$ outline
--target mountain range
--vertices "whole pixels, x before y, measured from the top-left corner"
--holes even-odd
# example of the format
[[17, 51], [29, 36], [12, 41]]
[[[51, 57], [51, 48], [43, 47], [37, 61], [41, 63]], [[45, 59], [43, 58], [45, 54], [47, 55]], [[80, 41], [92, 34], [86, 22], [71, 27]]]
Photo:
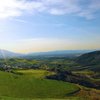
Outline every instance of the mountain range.
[[69, 57], [76, 57], [81, 55], [85, 53], [87, 53], [92, 51], [94, 50], [59, 50], [55, 51], [43, 52], [36, 52], [25, 54], [16, 53], [9, 51], [0, 49], [0, 58], [7, 58], [20, 57], [42, 57], [40, 56], [49, 57], [57, 57], [61, 56], [59, 57], [63, 56], [66, 57], [64, 56]]
[[20, 57], [24, 55], [22, 54], [16, 53], [9, 51], [0, 49], [0, 58], [7, 58]]

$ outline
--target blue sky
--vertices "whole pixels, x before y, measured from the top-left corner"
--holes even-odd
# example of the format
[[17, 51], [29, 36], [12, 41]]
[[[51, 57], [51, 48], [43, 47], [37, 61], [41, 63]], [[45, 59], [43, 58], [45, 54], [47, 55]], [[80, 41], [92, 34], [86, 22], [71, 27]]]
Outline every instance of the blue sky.
[[99, 29], [100, 23], [100, 0], [50, 0], [4, 0], [0, 1], [0, 48], [12, 51], [24, 53], [31, 52], [49, 51], [54, 50], [61, 50], [82, 49], [100, 49], [100, 27]]

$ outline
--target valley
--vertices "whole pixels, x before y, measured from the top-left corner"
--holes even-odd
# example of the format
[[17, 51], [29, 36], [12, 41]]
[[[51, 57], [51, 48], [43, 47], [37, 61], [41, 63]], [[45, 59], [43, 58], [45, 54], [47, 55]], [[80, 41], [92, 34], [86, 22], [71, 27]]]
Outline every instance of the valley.
[[[2, 57], [0, 60], [0, 99], [7, 100], [99, 100], [100, 98], [100, 74], [98, 65], [99, 66], [100, 66], [98, 60], [99, 62], [99, 58], [100, 52], [99, 54], [95, 54], [95, 52], [90, 52], [94, 55], [92, 56], [88, 53], [85, 54], [89, 56], [84, 59], [84, 54], [81, 55], [82, 56], [72, 58], [72, 54], [71, 57], [62, 56], [44, 57], [45, 56], [39, 57], [33, 57], [33, 58], [28, 56], [28, 58], [26, 57], [23, 58], [21, 57], [8, 58], [8, 57], [4, 59]], [[85, 61], [85, 60], [90, 58], [92, 57], [91, 61], [88, 62], [89, 63], [90, 62], [90, 66], [88, 67], [89, 64], [87, 65], [84, 63], [80, 63], [80, 59], [81, 61], [81, 62]], [[92, 63], [92, 61], [94, 62], [96, 63]], [[82, 58], [83, 56], [83, 60]]]

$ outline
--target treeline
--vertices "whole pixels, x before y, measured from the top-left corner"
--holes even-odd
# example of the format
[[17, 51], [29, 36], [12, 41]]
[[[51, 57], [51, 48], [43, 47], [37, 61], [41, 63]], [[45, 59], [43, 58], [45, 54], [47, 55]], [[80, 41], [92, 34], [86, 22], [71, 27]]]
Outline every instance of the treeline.
[[[48, 79], [60, 80], [61, 82], [61, 80], [67, 82], [69, 82], [81, 85], [92, 88], [100, 89], [100, 81], [93, 81], [93, 79], [92, 79], [86, 75], [78, 74], [76, 74], [70, 71], [66, 70], [56, 69], [55, 73], [56, 71], [56, 74], [45, 77]], [[98, 75], [100, 75], [99, 73]]]

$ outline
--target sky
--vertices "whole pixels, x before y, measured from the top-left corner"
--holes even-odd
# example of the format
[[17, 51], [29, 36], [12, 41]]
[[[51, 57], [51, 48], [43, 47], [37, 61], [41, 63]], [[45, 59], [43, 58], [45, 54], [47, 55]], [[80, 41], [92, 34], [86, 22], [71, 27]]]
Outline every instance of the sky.
[[0, 49], [5, 49], [7, 50], [21, 53], [36, 52], [50, 51], [57, 50], [74, 50], [79, 49], [77, 50], [88, 49], [100, 49], [100, 0], [0, 0]]

